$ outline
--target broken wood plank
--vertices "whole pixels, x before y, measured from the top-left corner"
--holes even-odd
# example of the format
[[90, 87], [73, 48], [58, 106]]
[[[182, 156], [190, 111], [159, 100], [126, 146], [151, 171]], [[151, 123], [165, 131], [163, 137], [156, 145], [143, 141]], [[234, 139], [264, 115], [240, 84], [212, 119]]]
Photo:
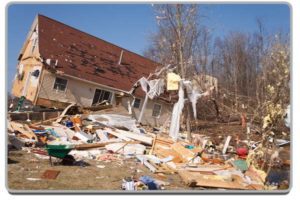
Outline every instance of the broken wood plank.
[[178, 173], [183, 180], [188, 186], [193, 187], [198, 187], [196, 186], [204, 187], [219, 188], [230, 189], [245, 190], [248, 188], [247, 187], [234, 181], [228, 181], [222, 180], [222, 178], [220, 176], [216, 175], [205, 175], [201, 174], [198, 172], [190, 172], [183, 170], [179, 170]]
[[61, 122], [62, 118], [65, 117], [66, 114], [70, 108], [76, 105], [77, 104], [73, 103], [71, 104], [65, 108], [63, 112], [61, 114], [56, 121], [57, 123]]
[[[100, 143], [95, 143], [79, 144], [74, 146], [74, 149], [79, 150], [83, 150], [93, 148], [97, 148], [104, 147], [109, 144], [115, 143], [119, 143], [121, 141], [117, 141], [113, 139], [114, 140]], [[128, 142], [128, 144], [136, 144], [136, 142]]]
[[13, 130], [17, 131], [21, 133], [30, 139], [34, 139], [34, 140], [38, 141], [38, 138], [37, 137], [33, 132], [28, 126], [27, 124], [23, 124], [15, 122], [9, 122], [9, 123]]
[[169, 156], [173, 156], [172, 162], [173, 161], [175, 163], [182, 163], [182, 159], [180, 155], [181, 154], [179, 154], [175, 151], [171, 149], [155, 148], [154, 153], [156, 155], [159, 157], [164, 158]]
[[133, 133], [131, 132], [118, 129], [116, 129], [116, 132], [121, 134], [126, 137], [134, 140], [137, 140], [145, 144], [152, 145], [153, 138], [151, 137], [150, 137], [140, 134]]
[[116, 137], [121, 139], [125, 141], [131, 141], [133, 140], [129, 138], [120, 133], [116, 132], [109, 128], [105, 128], [106, 131], [110, 134], [115, 136]]
[[153, 143], [151, 149], [149, 153], [149, 155], [153, 155], [152, 154], [155, 148], [157, 136], [155, 135]]
[[194, 158], [195, 154], [194, 152], [184, 147], [184, 146], [177, 142], [178, 143], [176, 143], [171, 146], [172, 150], [173, 150], [179, 154], [181, 158], [184, 162], [188, 162], [192, 159]]
[[186, 170], [192, 172], [213, 172], [221, 170], [225, 170], [230, 168], [234, 168], [231, 166], [221, 166], [208, 165], [204, 166], [190, 167], [183, 168]]

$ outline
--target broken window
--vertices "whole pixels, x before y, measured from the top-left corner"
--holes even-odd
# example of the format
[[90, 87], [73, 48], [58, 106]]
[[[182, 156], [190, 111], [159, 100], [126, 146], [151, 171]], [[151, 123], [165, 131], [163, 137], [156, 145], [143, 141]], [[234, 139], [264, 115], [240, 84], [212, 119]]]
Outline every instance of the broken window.
[[65, 91], [67, 84], [67, 80], [65, 79], [60, 78], [56, 77], [54, 85], [54, 88], [52, 88], [58, 91]]
[[152, 115], [154, 117], [159, 117], [161, 113], [161, 108], [163, 107], [159, 104], [154, 104]]
[[97, 89], [95, 90], [95, 94], [94, 96], [92, 105], [94, 105], [104, 102], [108, 102], [110, 103], [112, 95], [112, 93], [108, 91]]
[[139, 109], [140, 108], [141, 100], [142, 99], [135, 98], [134, 100], [133, 107]]

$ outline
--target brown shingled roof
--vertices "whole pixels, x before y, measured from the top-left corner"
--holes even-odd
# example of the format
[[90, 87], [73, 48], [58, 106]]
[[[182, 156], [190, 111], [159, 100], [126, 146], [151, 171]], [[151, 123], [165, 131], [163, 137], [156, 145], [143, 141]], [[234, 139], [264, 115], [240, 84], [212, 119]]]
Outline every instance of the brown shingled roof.
[[[129, 91], [135, 82], [143, 76], [147, 77], [150, 73], [155, 71], [159, 64], [153, 61], [132, 52], [93, 36], [71, 27], [62, 23], [38, 14], [39, 44], [40, 55], [45, 59], [58, 59], [58, 65], [56, 69], [72, 76], [94, 82], [121, 90], [125, 91]], [[122, 62], [119, 66], [118, 63], [122, 50], [123, 50]]]

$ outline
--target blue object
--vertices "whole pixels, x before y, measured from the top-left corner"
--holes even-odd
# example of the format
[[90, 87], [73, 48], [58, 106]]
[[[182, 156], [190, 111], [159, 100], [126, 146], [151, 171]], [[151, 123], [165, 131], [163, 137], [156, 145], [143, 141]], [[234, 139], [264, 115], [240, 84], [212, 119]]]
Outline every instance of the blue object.
[[185, 145], [185, 148], [190, 149], [194, 149], [194, 146], [192, 145]]
[[248, 165], [246, 161], [244, 160], [240, 160], [242, 159], [233, 161], [233, 165], [238, 169], [242, 171], [247, 171], [248, 169]]
[[72, 127], [73, 127], [73, 122], [71, 121], [66, 121], [65, 125], [69, 128]]
[[50, 129], [46, 129], [49, 133], [50, 131], [51, 136], [52, 134], [53, 136], [58, 138], [59, 137], [60, 137], [53, 129], [49, 128]]
[[48, 133], [47, 132], [47, 130], [31, 130], [36, 134], [40, 134], [40, 135]]
[[142, 176], [138, 179], [145, 184], [146, 185], [147, 185], [149, 190], [157, 190], [158, 188], [157, 184], [156, 184], [154, 179], [148, 176]]

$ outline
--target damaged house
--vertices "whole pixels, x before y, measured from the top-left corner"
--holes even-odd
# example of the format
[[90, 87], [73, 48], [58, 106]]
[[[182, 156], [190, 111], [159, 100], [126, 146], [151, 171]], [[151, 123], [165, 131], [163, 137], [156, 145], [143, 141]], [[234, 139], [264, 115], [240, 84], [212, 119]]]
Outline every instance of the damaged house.
[[[146, 77], [157, 69], [159, 64], [153, 61], [115, 45], [42, 15], [38, 15], [34, 21], [22, 48], [18, 60], [17, 72], [14, 82], [12, 90], [13, 95], [17, 97], [24, 97], [35, 105], [47, 107], [65, 108], [69, 104], [74, 103], [83, 107], [91, 107], [106, 102], [114, 106], [124, 106], [128, 111], [131, 104], [134, 112], [138, 118], [146, 94], [139, 88], [132, 95], [131, 91], [134, 84], [142, 77]], [[156, 98], [147, 102], [144, 113], [142, 122], [146, 124], [163, 125], [159, 123], [165, 122], [172, 108], [170, 104], [160, 99]]]

